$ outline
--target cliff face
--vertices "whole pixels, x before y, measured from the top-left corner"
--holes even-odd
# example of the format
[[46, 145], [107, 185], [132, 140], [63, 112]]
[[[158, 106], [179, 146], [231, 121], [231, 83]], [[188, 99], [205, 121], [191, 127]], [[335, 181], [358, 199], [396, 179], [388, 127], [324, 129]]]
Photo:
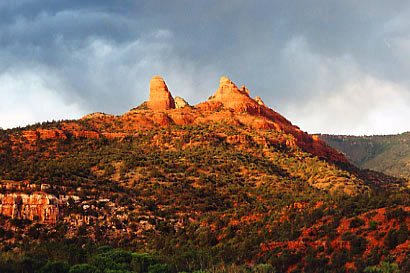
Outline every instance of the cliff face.
[[25, 193], [9, 193], [7, 194], [0, 194], [0, 214], [10, 217], [14, 219], [21, 219], [34, 220], [46, 224], [56, 224], [59, 214], [59, 210], [56, 196], [44, 193], [23, 194]]

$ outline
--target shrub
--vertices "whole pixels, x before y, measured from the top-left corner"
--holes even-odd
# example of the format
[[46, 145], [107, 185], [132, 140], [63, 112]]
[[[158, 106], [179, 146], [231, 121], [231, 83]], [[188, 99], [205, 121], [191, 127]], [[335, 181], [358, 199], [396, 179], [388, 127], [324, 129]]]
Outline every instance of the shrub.
[[148, 273], [166, 273], [170, 272], [168, 265], [164, 264], [156, 264], [149, 266], [148, 271]]
[[365, 223], [365, 221], [361, 219], [356, 217], [357, 218], [353, 218], [350, 223], [349, 227], [352, 228], [357, 228], [364, 225]]
[[401, 222], [405, 221], [405, 220], [408, 215], [408, 213], [404, 210], [401, 208], [396, 208], [398, 209], [389, 210], [386, 212], [386, 216], [388, 220], [395, 219]]
[[351, 250], [350, 250], [352, 255], [359, 255], [363, 253], [366, 249], [367, 245], [367, 241], [365, 238], [359, 237], [353, 237], [350, 241], [351, 246]]
[[374, 221], [370, 221], [369, 224], [369, 230], [373, 230], [371, 231], [377, 230], [378, 223]]
[[77, 264], [70, 268], [69, 273], [101, 273], [101, 271], [99, 269], [92, 265], [86, 264]]
[[150, 255], [145, 253], [144, 254], [140, 254], [134, 253], [132, 255], [131, 268], [133, 271], [138, 272], [148, 272], [148, 268], [152, 265], [156, 263], [155, 259]]
[[256, 265], [253, 269], [252, 267], [252, 272], [259, 273], [274, 273], [275, 271], [272, 265], [268, 264], [260, 264]]
[[374, 266], [369, 267], [365, 268], [364, 272], [367, 273], [400, 273], [398, 265], [394, 263], [382, 262], [380, 265]]
[[344, 266], [349, 259], [349, 256], [347, 250], [344, 248], [340, 250], [334, 252], [331, 258], [332, 266], [335, 269], [341, 268], [344, 267]]
[[41, 268], [38, 272], [39, 273], [68, 273], [70, 268], [70, 266], [65, 262], [53, 261], [49, 261], [48, 263]]
[[398, 245], [403, 243], [407, 240], [409, 236], [409, 232], [406, 224], [404, 223], [402, 223], [399, 230], [391, 229], [388, 233], [384, 241], [385, 246], [389, 249], [393, 249], [394, 248]]

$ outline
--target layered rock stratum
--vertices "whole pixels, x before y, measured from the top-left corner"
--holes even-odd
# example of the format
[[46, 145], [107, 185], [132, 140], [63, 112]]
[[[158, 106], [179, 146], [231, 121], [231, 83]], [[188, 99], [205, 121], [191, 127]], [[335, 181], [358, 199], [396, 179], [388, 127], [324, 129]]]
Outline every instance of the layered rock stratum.
[[58, 201], [56, 197], [52, 195], [44, 193], [34, 193], [30, 194], [20, 193], [8, 193], [6, 194], [0, 194], [0, 214], [7, 216], [13, 219], [18, 219], [35, 220], [41, 223], [48, 224], [56, 224], [58, 218], [59, 212]]

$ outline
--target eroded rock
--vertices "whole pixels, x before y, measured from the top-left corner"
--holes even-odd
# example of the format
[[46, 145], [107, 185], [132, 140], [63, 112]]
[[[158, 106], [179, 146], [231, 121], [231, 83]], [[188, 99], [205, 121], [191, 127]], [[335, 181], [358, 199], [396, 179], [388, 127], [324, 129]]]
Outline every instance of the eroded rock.
[[35, 221], [46, 224], [56, 224], [58, 218], [59, 212], [58, 201], [56, 197], [52, 195], [40, 192], [38, 193], [29, 194], [21, 193], [16, 193], [0, 194], [0, 214], [7, 216], [13, 219], [25, 219]]
[[175, 101], [175, 105], [176, 109], [184, 108], [185, 107], [190, 106], [186, 100], [181, 97], [177, 96], [176, 96], [174, 100]]
[[175, 109], [175, 102], [165, 82], [162, 77], [159, 76], [155, 76], [151, 79], [150, 84], [150, 93], [149, 100], [147, 103], [148, 108], [155, 111], [160, 111], [164, 110]]

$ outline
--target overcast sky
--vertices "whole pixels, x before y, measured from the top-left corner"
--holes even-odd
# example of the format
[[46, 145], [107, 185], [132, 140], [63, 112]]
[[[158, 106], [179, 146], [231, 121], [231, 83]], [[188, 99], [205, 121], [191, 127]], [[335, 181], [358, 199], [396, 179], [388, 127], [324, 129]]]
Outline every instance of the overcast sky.
[[164, 77], [172, 93], [183, 97], [193, 104], [206, 100], [217, 88], [220, 76], [227, 75], [238, 85], [246, 84], [253, 96], [261, 96], [268, 105], [310, 133], [365, 134], [385, 134], [410, 131], [410, 1], [381, 0], [343, 0], [278, 1], [238, 0], [176, 1], [26, 0], [0, 1], [0, 127], [8, 128], [46, 120], [79, 118], [84, 114], [99, 111], [120, 115], [148, 98], [150, 77], [159, 73]]

